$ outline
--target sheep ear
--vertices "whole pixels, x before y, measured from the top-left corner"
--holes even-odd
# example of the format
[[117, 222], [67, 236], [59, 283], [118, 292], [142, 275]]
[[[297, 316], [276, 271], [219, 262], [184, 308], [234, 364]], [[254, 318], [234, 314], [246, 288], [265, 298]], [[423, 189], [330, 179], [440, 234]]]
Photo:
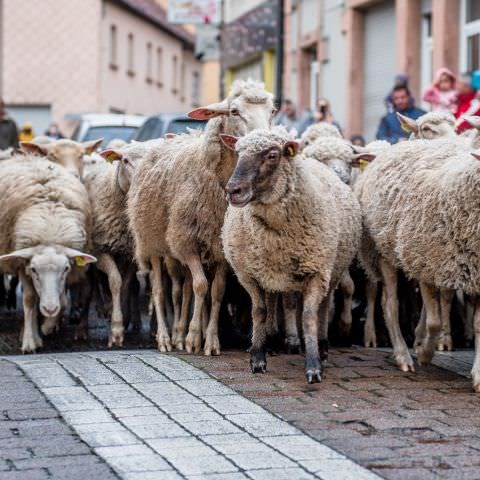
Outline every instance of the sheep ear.
[[464, 115], [462, 118], [470, 125], [475, 128], [478, 129], [480, 129], [480, 117], [478, 116]]
[[407, 117], [397, 112], [397, 117], [400, 123], [402, 129], [408, 133], [418, 133], [418, 126], [417, 122], [413, 119]]
[[[475, 159], [480, 160], [480, 152], [471, 152], [471, 154]], [[1, 256], [0, 258], [1, 260]]]
[[228, 106], [226, 102], [219, 102], [217, 103], [211, 104], [205, 107], [201, 107], [194, 110], [188, 113], [188, 117], [193, 119], [200, 120], [208, 120], [215, 117], [228, 114], [229, 112]]
[[299, 148], [299, 143], [295, 141], [289, 141], [287, 142], [286, 142], [283, 148], [283, 156], [290, 158], [292, 158], [296, 156], [298, 152]]
[[165, 139], [169, 140], [174, 138], [178, 135], [174, 133], [166, 133], [165, 135]]
[[238, 141], [238, 137], [237, 137], [230, 135], [224, 134], [220, 134], [220, 137], [224, 145], [228, 148], [232, 150], [235, 150], [235, 146], [237, 141]]
[[65, 255], [74, 261], [77, 267], [83, 267], [88, 264], [97, 262], [97, 258], [93, 256], [72, 248], [65, 248]]
[[33, 142], [20, 142], [20, 150], [24, 153], [29, 153], [31, 154], [44, 156], [48, 154], [48, 151], [46, 145], [48, 144], [42, 144], [40, 145]]
[[101, 157], [103, 157], [107, 162], [112, 163], [117, 160], [121, 160], [123, 156], [122, 153], [117, 150], [109, 149], [108, 149], [99, 153]]
[[18, 250], [11, 253], [0, 256], [0, 264], [6, 262], [17, 260], [29, 260], [33, 257], [34, 253], [33, 249], [31, 248], [27, 248], [19, 250]]
[[376, 159], [376, 155], [372, 153], [365, 152], [363, 153], [357, 153], [353, 155], [351, 165], [352, 163], [352, 167], [363, 168], [365, 168], [366, 165]]
[[84, 150], [85, 154], [90, 154], [94, 152], [101, 145], [103, 141], [103, 138], [100, 138], [100, 139], [83, 142], [81, 144]]

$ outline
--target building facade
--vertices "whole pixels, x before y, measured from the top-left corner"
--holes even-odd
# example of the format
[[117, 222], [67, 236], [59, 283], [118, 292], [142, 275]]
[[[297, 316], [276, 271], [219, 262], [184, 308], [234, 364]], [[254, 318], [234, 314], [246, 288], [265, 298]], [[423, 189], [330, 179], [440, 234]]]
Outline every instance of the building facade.
[[292, 98], [300, 110], [313, 106], [316, 99], [321, 96], [330, 100], [333, 113], [347, 135], [364, 134], [368, 140], [373, 139], [380, 119], [385, 113], [384, 98], [392, 87], [394, 76], [403, 72], [409, 74], [412, 91], [419, 104], [423, 89], [431, 82], [436, 69], [446, 66], [457, 74], [470, 73], [480, 67], [480, 0], [285, 0], [285, 68], [283, 88], [285, 97]]
[[26, 121], [32, 122], [37, 134], [42, 133], [51, 121], [58, 121], [67, 132], [74, 126], [67, 120], [76, 114], [88, 112], [110, 112], [140, 114], [151, 114], [159, 112], [186, 112], [199, 105], [201, 97], [201, 62], [194, 57], [194, 36], [182, 27], [168, 24], [164, 8], [154, 0], [70, 0], [66, 3], [60, 0], [22, 0], [20, 9], [18, 0], [0, 0], [0, 94], [4, 99], [7, 109], [20, 125]]

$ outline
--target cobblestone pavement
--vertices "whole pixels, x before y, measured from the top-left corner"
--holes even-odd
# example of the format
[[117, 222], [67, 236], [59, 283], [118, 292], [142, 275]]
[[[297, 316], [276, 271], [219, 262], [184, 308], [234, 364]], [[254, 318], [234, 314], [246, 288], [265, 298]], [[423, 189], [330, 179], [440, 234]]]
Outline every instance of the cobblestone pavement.
[[278, 415], [322, 442], [383, 477], [394, 480], [412, 479], [480, 479], [480, 397], [473, 393], [469, 376], [473, 357], [473, 351], [437, 354], [434, 362], [444, 368], [433, 366], [419, 369], [414, 375], [399, 372], [390, 359], [390, 352], [361, 348], [345, 348], [331, 351], [329, 364], [324, 381], [316, 385], [305, 384], [303, 369], [304, 357], [282, 355], [269, 357], [267, 375], [250, 374], [248, 353], [242, 352], [224, 352], [220, 358], [184, 355], [185, 360], [211, 374], [257, 404]]
[[[373, 480], [379, 477], [232, 390], [206, 373], [171, 355], [163, 355], [153, 351], [124, 352], [113, 351], [90, 353], [50, 354], [10, 357], [3, 357], [19, 366], [25, 375], [4, 360], [0, 365], [0, 373], [11, 371], [22, 378], [26, 386], [24, 395], [20, 395], [20, 404], [26, 398], [46, 410], [47, 420], [42, 420], [39, 414], [24, 412], [26, 419], [35, 414], [35, 422], [48, 422], [37, 426], [43, 438], [28, 439], [28, 431], [7, 422], [5, 430], [5, 449], [0, 449], [0, 479], [61, 478], [69, 471], [68, 478], [76, 478], [80, 469], [82, 476], [106, 479], [118, 477], [128, 480], [165, 480], [186, 478], [193, 480], [235, 480], [245, 478], [254, 479], [298, 480], [320, 478], [326, 480]], [[246, 358], [244, 354], [215, 359], [222, 365], [231, 359], [238, 366], [238, 359]], [[16, 448], [25, 450], [26, 459], [16, 459]], [[80, 449], [68, 454], [69, 442], [74, 444]], [[39, 456], [50, 448], [51, 456]], [[52, 406], [60, 412], [64, 420], [59, 418]], [[17, 439], [15, 427], [20, 433]]]

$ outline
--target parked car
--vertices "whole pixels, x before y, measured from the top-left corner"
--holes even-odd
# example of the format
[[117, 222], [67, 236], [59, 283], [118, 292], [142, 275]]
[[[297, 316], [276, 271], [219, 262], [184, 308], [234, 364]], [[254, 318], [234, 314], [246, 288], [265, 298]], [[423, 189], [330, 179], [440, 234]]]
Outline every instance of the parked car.
[[206, 121], [196, 120], [190, 118], [183, 114], [163, 113], [148, 117], [144, 124], [141, 126], [133, 137], [133, 140], [142, 141], [163, 137], [166, 133], [184, 133], [187, 128], [200, 129], [204, 130]]
[[93, 113], [89, 114], [83, 114], [79, 116], [79, 123], [72, 136], [72, 139], [78, 141], [85, 141], [100, 138], [104, 138], [101, 148], [105, 148], [111, 139], [118, 138], [127, 141], [131, 140], [139, 128], [145, 121], [145, 117], [138, 115], [114, 114], [106, 114]]

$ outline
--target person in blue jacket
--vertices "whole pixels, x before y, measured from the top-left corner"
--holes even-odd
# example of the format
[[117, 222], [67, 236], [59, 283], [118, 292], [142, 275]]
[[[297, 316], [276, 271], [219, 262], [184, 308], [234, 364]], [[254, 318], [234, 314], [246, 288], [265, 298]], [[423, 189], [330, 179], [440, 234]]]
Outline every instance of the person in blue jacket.
[[386, 114], [381, 120], [377, 133], [376, 138], [380, 140], [385, 140], [393, 144], [403, 140], [407, 140], [410, 134], [402, 129], [396, 114], [398, 112], [407, 117], [414, 119], [416, 119], [426, 113], [425, 111], [419, 108], [415, 107], [412, 101], [412, 97], [408, 88], [404, 86], [398, 86], [393, 89], [392, 95], [392, 99], [394, 110]]

